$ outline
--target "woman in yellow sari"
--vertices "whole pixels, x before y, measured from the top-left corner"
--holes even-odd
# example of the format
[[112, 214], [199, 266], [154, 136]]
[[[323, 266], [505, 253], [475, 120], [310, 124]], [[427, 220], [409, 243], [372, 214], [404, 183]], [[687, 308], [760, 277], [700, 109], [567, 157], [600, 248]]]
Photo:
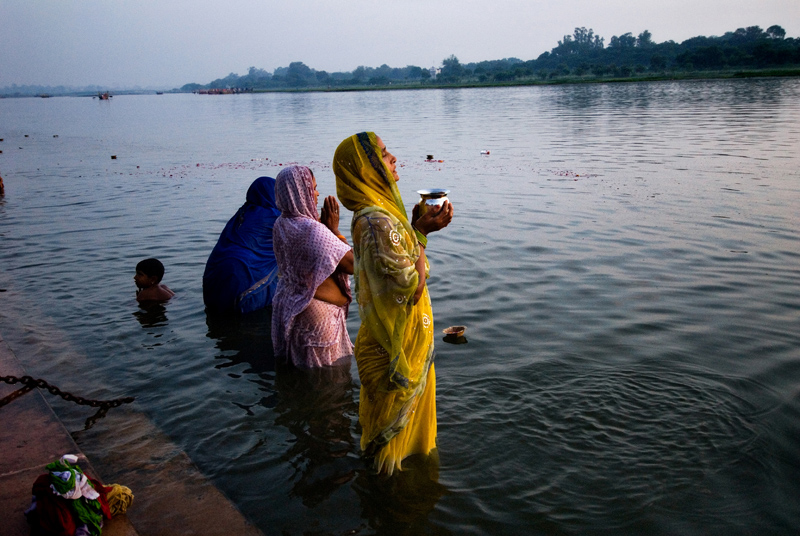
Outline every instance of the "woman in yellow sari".
[[389, 152], [380, 137], [371, 132], [363, 132], [345, 139], [336, 150], [333, 162], [338, 196], [343, 205], [354, 213], [351, 227], [356, 265], [354, 277], [356, 298], [362, 323], [355, 342], [355, 353], [361, 385], [359, 418], [362, 428], [361, 447], [367, 457], [373, 458], [376, 471], [391, 474], [395, 469], [402, 470], [402, 459], [414, 454], [428, 455], [436, 446], [436, 426], [433, 316], [426, 283], [429, 267], [425, 254], [428, 233], [444, 228], [452, 219], [453, 209], [449, 202], [420, 216], [416, 206], [409, 222], [397, 185], [396, 158]]

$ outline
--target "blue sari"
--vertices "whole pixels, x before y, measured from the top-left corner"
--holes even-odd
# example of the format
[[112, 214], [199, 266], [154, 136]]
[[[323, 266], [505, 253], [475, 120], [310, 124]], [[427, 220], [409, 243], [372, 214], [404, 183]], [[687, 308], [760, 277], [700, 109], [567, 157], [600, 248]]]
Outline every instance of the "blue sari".
[[227, 223], [208, 259], [203, 277], [203, 298], [206, 306], [210, 311], [245, 313], [264, 308], [271, 304], [277, 285], [277, 264], [273, 248], [272, 235], [273, 224], [282, 212], [276, 208], [274, 191], [275, 179], [268, 177], [260, 177], [253, 182], [247, 192], [246, 202]]

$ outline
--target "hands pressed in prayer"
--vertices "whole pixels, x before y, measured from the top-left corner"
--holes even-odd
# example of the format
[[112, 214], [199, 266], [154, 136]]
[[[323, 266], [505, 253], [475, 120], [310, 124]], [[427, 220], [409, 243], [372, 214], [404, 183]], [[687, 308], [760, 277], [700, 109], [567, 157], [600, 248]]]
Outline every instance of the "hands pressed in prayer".
[[334, 196], [329, 196], [324, 199], [323, 206], [321, 212], [321, 216], [320, 221], [336, 235], [340, 235], [339, 228], [339, 204]]

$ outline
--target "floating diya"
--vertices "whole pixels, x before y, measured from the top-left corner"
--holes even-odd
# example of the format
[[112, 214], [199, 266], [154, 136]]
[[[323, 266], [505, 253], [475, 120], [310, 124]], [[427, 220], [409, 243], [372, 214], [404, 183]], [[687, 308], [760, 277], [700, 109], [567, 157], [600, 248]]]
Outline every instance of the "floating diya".
[[443, 330], [444, 335], [443, 341], [448, 343], [455, 344], [463, 344], [467, 342], [467, 339], [463, 336], [466, 329], [466, 326], [451, 326]]
[[444, 329], [443, 332], [446, 336], [450, 337], [454, 337], [454, 338], [463, 336], [465, 332], [467, 326], [451, 326]]

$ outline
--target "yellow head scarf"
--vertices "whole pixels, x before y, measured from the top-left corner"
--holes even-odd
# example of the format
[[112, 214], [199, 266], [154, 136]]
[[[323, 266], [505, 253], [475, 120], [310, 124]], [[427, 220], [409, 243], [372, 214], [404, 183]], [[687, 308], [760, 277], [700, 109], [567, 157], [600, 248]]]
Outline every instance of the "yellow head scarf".
[[349, 137], [340, 144], [334, 155], [333, 170], [337, 179], [337, 196], [344, 206], [355, 213], [367, 207], [379, 207], [390, 213], [403, 223], [409, 233], [413, 234], [413, 229], [408, 219], [404, 205], [392, 173], [383, 160], [375, 132], [363, 132]]

